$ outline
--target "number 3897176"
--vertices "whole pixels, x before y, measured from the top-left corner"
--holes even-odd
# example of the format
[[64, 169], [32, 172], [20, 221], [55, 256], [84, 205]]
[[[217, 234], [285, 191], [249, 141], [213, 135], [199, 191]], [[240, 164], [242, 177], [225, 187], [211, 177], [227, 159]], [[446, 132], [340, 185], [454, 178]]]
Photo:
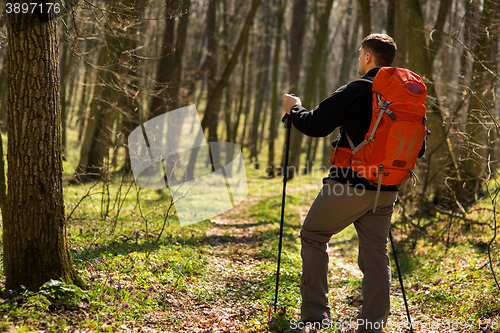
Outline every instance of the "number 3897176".
[[16, 3], [6, 2], [6, 13], [9, 14], [13, 13], [17, 14], [21, 13], [25, 14], [29, 13], [36, 14], [34, 13], [43, 14], [47, 14], [52, 13], [59, 14], [61, 11], [61, 3], [53, 3], [49, 2], [45, 3]]

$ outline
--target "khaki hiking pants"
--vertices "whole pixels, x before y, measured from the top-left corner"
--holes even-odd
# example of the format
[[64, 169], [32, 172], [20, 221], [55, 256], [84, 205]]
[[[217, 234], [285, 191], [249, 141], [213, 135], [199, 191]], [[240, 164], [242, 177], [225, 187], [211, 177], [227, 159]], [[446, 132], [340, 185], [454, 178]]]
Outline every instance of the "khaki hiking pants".
[[359, 238], [359, 246], [358, 265], [364, 275], [362, 286], [363, 301], [362, 310], [357, 320], [358, 332], [380, 332], [387, 322], [390, 306], [389, 298], [391, 278], [389, 258], [387, 252], [387, 241], [390, 223], [398, 191], [380, 191], [376, 212], [372, 212], [377, 191], [367, 190], [359, 186], [352, 187], [330, 179], [326, 179], [322, 188], [312, 205], [306, 217], [301, 230], [301, 238], [302, 248], [301, 252], [303, 264], [300, 288], [302, 297], [301, 316], [301, 321], [322, 321], [326, 316], [330, 317], [330, 307], [328, 303], [328, 283], [327, 278], [329, 257], [327, 251], [331, 236], [340, 232], [353, 222]]

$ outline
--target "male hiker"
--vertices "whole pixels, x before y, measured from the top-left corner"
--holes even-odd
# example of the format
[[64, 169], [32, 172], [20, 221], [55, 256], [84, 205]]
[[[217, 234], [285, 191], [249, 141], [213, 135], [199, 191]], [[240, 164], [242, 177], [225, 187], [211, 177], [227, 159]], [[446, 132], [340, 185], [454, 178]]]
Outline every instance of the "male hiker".
[[[323, 179], [323, 187], [313, 203], [306, 217], [301, 230], [303, 268], [300, 287], [302, 296], [301, 319], [304, 323], [322, 323], [331, 316], [328, 301], [328, 243], [332, 235], [338, 233], [353, 223], [359, 236], [359, 249], [358, 264], [364, 275], [362, 286], [363, 306], [357, 321], [359, 332], [381, 332], [387, 322], [390, 306], [390, 264], [387, 252], [387, 241], [392, 213], [397, 196], [397, 185], [381, 185], [378, 189], [375, 183], [364, 178], [351, 169], [337, 166], [333, 163], [329, 176]], [[333, 132], [337, 127], [341, 127], [341, 138], [331, 144], [335, 147], [353, 148], [363, 142], [370, 126], [372, 115], [372, 83], [359, 80], [355, 80], [340, 88], [309, 112], [302, 106], [300, 98], [293, 95], [285, 94], [284, 110], [290, 117], [294, 126], [305, 135], [316, 137], [326, 136]], [[381, 67], [391, 66], [396, 54], [396, 45], [392, 38], [384, 34], [371, 34], [362, 41], [359, 60], [359, 74], [365, 78], [373, 79]], [[322, 328], [318, 325], [313, 327]]]

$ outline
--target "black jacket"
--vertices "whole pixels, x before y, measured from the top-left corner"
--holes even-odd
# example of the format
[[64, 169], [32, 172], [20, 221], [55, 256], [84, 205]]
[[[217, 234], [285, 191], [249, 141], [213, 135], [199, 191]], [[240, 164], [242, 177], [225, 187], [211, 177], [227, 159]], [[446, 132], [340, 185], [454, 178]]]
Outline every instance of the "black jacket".
[[[306, 135], [314, 137], [323, 137], [328, 135], [334, 131], [337, 127], [342, 126], [341, 137], [338, 143], [339, 147], [350, 148], [346, 134], [347, 133], [355, 146], [361, 143], [364, 139], [370, 125], [372, 110], [372, 84], [364, 81], [353, 81], [336, 90], [331, 96], [325, 99], [317, 106], [309, 112], [303, 107], [299, 105], [295, 105], [291, 110], [290, 115], [292, 122], [297, 129]], [[376, 191], [377, 187], [350, 169], [331, 167], [329, 177], [342, 183], [352, 186], [363, 186], [364, 189]], [[363, 78], [372, 78], [378, 73], [379, 67], [369, 71]], [[389, 191], [393, 191], [397, 190], [397, 186], [386, 186], [382, 185], [380, 190]], [[335, 141], [331, 145], [336, 146]]]

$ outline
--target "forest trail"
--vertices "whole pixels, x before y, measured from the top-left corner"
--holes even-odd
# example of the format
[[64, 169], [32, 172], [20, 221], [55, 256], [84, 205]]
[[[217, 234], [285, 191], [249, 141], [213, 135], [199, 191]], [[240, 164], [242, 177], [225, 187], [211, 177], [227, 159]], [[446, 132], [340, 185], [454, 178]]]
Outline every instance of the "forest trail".
[[[271, 277], [260, 269], [264, 265], [271, 266], [276, 270], [276, 260], [262, 257], [260, 253], [263, 241], [258, 234], [263, 232], [262, 223], [251, 218], [250, 207], [262, 198], [250, 195], [244, 202], [231, 210], [213, 219], [205, 237], [212, 246], [207, 262], [207, 268], [213, 275], [210, 285], [204, 284], [203, 288], [211, 289], [216, 296], [207, 300], [182, 290], [169, 293], [167, 299], [172, 315], [176, 320], [176, 327], [171, 326], [171, 332], [185, 331], [190, 332], [267, 332], [267, 329], [249, 329], [249, 322], [252, 327], [259, 326], [263, 327], [267, 324], [258, 320], [267, 317], [270, 306], [257, 302], [255, 294], [265, 292], [259, 289], [259, 284]], [[354, 237], [336, 243], [333, 237], [329, 247], [330, 261], [329, 279], [330, 283], [330, 301], [335, 321], [346, 324], [355, 322], [361, 307], [362, 299], [360, 287], [353, 290], [347, 282], [361, 279], [362, 274], [357, 266], [355, 248], [358, 240]], [[404, 310], [394, 299], [402, 297], [398, 287], [393, 280], [392, 300], [399, 306], [392, 306], [391, 319], [399, 321], [407, 320]], [[309, 207], [300, 205], [299, 213], [302, 222]], [[354, 332], [354, 329], [342, 329], [338, 332]], [[294, 237], [299, 237], [299, 230], [295, 230]], [[298, 309], [295, 309], [294, 318], [298, 318]], [[293, 329], [287, 332], [301, 332]], [[271, 280], [275, 281], [274, 273]], [[297, 286], [301, 282], [297, 279]]]

